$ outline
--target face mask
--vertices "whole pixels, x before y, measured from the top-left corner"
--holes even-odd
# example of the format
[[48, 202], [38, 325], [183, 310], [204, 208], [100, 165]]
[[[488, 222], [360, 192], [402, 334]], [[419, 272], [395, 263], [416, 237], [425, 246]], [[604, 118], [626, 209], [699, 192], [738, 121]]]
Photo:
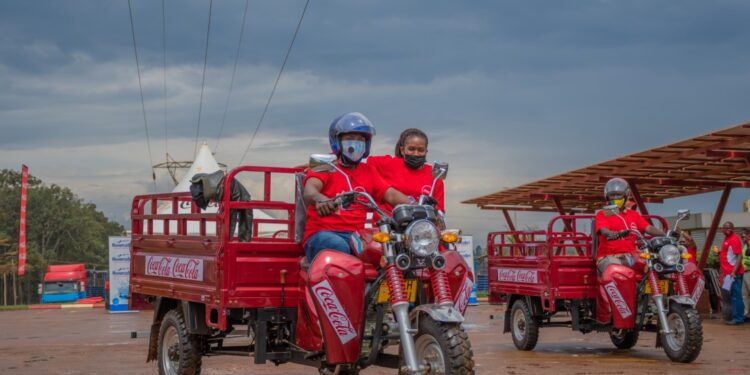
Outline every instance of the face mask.
[[365, 152], [366, 145], [364, 141], [350, 140], [341, 140], [342, 150], [342, 155], [346, 156], [349, 160], [355, 163], [359, 162], [362, 158]]
[[625, 198], [620, 198], [622, 199], [615, 199], [610, 201], [610, 204], [615, 205], [618, 209], [622, 210], [625, 204], [626, 200]]
[[404, 158], [405, 164], [411, 169], [418, 169], [424, 166], [424, 165], [426, 161], [426, 156], [421, 156], [405, 155]]

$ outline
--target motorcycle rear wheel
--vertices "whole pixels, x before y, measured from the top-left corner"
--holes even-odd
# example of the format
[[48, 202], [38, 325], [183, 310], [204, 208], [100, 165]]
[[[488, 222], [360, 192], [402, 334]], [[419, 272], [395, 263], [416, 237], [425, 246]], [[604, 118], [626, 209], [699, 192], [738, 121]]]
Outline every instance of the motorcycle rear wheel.
[[674, 362], [689, 363], [695, 360], [701, 352], [703, 340], [701, 321], [697, 311], [693, 308], [688, 306], [672, 303], [667, 316], [667, 323], [670, 329], [673, 333], [669, 335], [662, 334], [662, 342], [664, 350], [668, 357]]
[[527, 351], [533, 350], [537, 343], [539, 334], [539, 328], [535, 320], [532, 316], [530, 309], [525, 300], [519, 299], [513, 303], [510, 316], [511, 317], [510, 328], [513, 341], [517, 349]]
[[160, 375], [199, 375], [201, 372], [202, 358], [202, 341], [200, 336], [189, 334], [183, 313], [180, 309], [175, 309], [166, 313], [162, 319], [158, 340], [158, 347], [157, 362]]
[[619, 332], [613, 329], [610, 333], [610, 338], [613, 344], [619, 349], [630, 349], [635, 346], [639, 338], [639, 331], [635, 330], [622, 330]]
[[[430, 368], [428, 374], [465, 375], [474, 374], [474, 368], [473, 353], [469, 339], [461, 324], [437, 322], [428, 316], [420, 316], [418, 330], [415, 338], [415, 349], [419, 364]], [[402, 369], [404, 364], [402, 359]]]

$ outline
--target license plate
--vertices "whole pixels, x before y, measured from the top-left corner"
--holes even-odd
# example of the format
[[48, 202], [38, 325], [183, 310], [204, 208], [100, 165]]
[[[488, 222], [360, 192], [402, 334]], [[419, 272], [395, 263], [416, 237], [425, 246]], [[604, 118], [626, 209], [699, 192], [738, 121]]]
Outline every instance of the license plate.
[[[661, 291], [662, 294], [668, 294], [669, 290], [669, 280], [659, 280], [659, 287]], [[650, 283], [649, 284], [647, 280], [645, 287], [645, 294], [652, 294], [652, 291]]]
[[[377, 303], [385, 303], [390, 301], [390, 291], [387, 282], [383, 281], [380, 285], [378, 294]], [[417, 286], [417, 280], [406, 280], [407, 300], [410, 302], [416, 302]]]

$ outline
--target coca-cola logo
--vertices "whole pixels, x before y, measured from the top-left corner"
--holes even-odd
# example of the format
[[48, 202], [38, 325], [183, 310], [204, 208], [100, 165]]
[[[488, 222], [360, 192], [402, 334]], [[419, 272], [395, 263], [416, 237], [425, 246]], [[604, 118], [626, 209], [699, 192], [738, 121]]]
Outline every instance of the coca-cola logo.
[[313, 292], [317, 299], [331, 325], [342, 343], [345, 344], [357, 337], [357, 333], [349, 319], [339, 300], [327, 280], [325, 280], [312, 287]]
[[699, 277], [697, 282], [692, 292], [691, 297], [693, 301], [693, 306], [695, 306], [698, 302], [705, 286], [705, 282], [703, 277]]
[[622, 318], [627, 318], [632, 315], [632, 312], [613, 281], [609, 283], [604, 285], [606, 291], [615, 307]]
[[174, 278], [197, 281], [203, 281], [203, 271], [204, 265], [202, 259], [182, 257], [146, 256], [146, 274], [152, 276], [156, 276]]
[[509, 282], [532, 284], [538, 283], [538, 270], [513, 269], [501, 268], [497, 270], [497, 277], [498, 281]]
[[458, 294], [455, 302], [454, 307], [463, 314], [466, 310], [473, 286], [473, 282], [467, 277], [461, 289]]

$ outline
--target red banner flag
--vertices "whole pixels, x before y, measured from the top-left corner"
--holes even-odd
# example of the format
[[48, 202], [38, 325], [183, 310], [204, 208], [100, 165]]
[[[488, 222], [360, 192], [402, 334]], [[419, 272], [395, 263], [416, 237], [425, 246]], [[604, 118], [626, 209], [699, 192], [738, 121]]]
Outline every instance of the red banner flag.
[[22, 277], [25, 273], [26, 253], [26, 217], [27, 195], [28, 169], [27, 165], [22, 165], [22, 174], [21, 197], [20, 215], [19, 238], [19, 252], [18, 275]]

